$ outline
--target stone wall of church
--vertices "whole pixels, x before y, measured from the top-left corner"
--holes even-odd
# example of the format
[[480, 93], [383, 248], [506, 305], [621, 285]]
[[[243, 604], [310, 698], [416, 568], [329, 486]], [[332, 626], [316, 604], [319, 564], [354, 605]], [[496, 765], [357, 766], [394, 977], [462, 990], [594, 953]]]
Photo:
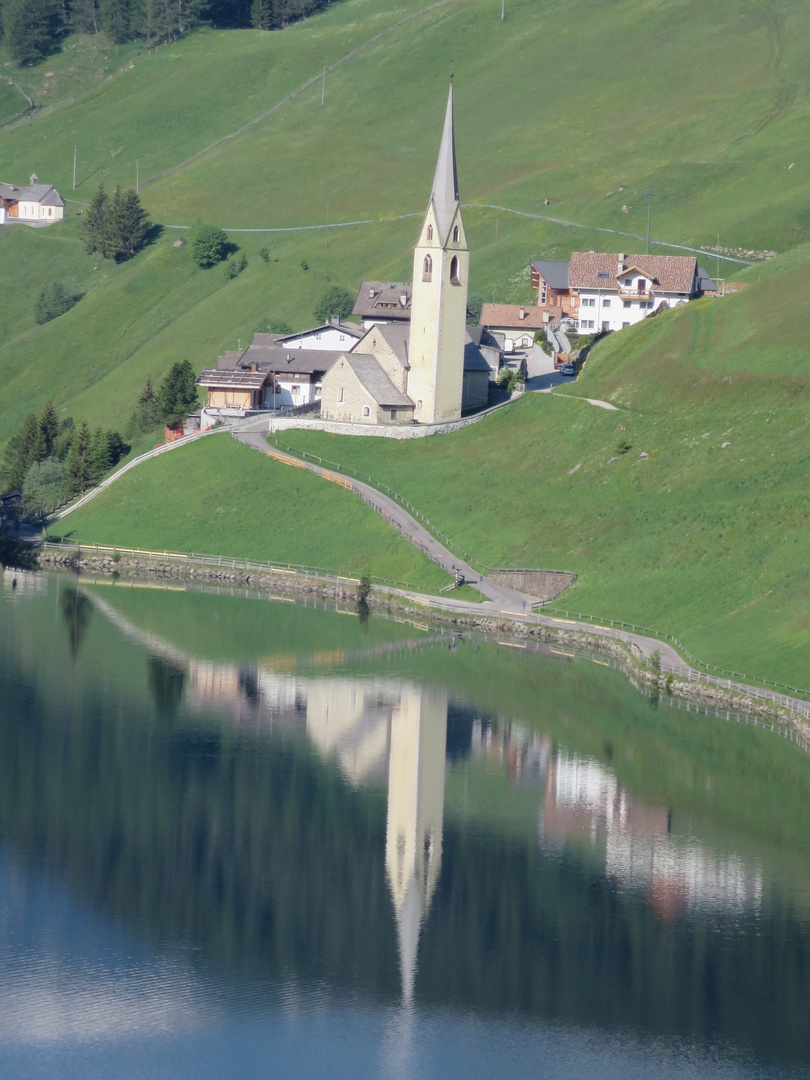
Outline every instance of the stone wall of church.
[[[323, 377], [321, 397], [321, 416], [325, 419], [352, 423], [375, 424], [377, 420], [377, 405], [362, 385], [349, 365], [341, 357]], [[368, 411], [367, 415], [362, 415], [365, 407]]]

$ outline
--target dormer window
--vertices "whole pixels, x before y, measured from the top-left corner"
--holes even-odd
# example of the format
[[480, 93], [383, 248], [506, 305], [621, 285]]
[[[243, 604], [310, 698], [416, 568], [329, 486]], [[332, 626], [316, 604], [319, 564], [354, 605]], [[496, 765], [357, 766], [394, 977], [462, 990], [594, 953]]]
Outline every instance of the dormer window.
[[460, 285], [459, 272], [459, 261], [457, 256], [453, 256], [450, 266], [450, 282], [454, 285]]
[[453, 230], [453, 243], [459, 243], [459, 227], [456, 225]]
[[433, 226], [430, 224], [428, 224], [427, 229], [427, 240], [432, 242], [433, 238]]
[[429, 254], [425, 256], [423, 264], [423, 282], [431, 282], [432, 278], [432, 259]]

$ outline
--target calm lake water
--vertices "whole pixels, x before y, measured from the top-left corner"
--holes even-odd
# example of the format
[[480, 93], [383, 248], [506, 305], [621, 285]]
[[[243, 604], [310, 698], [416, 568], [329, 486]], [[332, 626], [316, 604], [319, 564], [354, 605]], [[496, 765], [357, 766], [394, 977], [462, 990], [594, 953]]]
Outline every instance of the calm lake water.
[[5, 572], [0, 600], [0, 1075], [4, 1078], [208, 1078], [233, 1076], [435, 1078], [781, 1078], [810, 1076], [810, 755], [769, 730], [647, 701], [620, 673], [586, 658], [451, 634], [448, 629], [247, 595], [136, 587], [128, 583]]

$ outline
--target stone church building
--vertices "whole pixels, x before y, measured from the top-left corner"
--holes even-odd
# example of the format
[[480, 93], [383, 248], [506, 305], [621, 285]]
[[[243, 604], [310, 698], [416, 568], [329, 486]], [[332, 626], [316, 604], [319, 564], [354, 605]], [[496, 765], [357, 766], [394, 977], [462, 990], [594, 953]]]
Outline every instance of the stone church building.
[[[461, 412], [486, 405], [491, 368], [466, 326], [469, 252], [460, 210], [454, 138], [453, 97], [451, 84], [431, 196], [414, 254], [412, 286], [405, 293], [399, 284], [394, 291], [404, 317], [372, 324], [350, 352], [343, 354], [324, 375], [321, 394], [321, 416], [326, 419], [367, 424], [438, 423], [460, 419]], [[403, 305], [399, 289], [408, 303]]]

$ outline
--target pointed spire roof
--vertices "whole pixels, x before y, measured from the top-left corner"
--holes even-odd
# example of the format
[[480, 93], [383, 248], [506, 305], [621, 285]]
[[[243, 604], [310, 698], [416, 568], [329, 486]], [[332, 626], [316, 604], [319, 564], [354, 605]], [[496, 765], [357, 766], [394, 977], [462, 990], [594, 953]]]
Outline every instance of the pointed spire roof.
[[438, 229], [443, 241], [446, 237], [459, 199], [454, 136], [453, 103], [453, 87], [451, 82], [449, 92], [443, 131], [432, 191], [432, 200], [434, 205]]

